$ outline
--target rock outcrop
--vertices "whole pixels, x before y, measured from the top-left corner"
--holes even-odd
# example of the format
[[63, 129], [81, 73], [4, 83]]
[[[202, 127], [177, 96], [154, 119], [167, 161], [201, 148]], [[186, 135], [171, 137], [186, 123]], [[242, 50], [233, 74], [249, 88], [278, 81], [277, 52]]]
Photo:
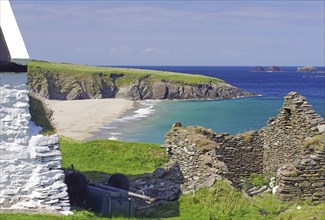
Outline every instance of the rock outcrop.
[[[278, 182], [279, 186], [278, 194], [281, 199], [300, 198], [312, 197], [315, 201], [325, 201], [324, 193], [325, 181], [324, 176], [325, 120], [315, 113], [304, 97], [299, 95], [295, 92], [290, 92], [286, 97], [283, 105], [278, 116], [269, 120], [267, 126], [258, 131], [253, 131], [233, 136], [226, 134], [220, 134], [201, 127], [194, 127], [190, 126], [186, 128], [179, 126], [174, 126], [166, 135], [166, 139], [163, 145], [166, 148], [170, 163], [178, 163], [181, 171], [184, 176], [184, 182], [181, 187], [183, 192], [194, 190], [203, 186], [208, 186], [214, 183], [217, 179], [224, 178], [231, 180], [236, 187], [240, 187], [241, 178], [249, 177], [252, 174], [273, 173], [274, 176], [278, 172]], [[316, 147], [314, 140], [306, 148], [306, 142], [315, 138], [318, 140]]]

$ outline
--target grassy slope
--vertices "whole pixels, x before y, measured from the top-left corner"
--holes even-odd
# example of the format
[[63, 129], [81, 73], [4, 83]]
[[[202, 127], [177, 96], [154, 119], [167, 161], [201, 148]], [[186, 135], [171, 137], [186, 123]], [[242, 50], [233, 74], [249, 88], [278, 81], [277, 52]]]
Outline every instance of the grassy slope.
[[96, 74], [101, 73], [105, 75], [116, 74], [122, 74], [125, 76], [118, 79], [116, 83], [120, 86], [127, 84], [139, 78], [145, 77], [149, 77], [153, 81], [164, 81], [181, 82], [187, 84], [204, 84], [212, 82], [215, 83], [220, 83], [225, 82], [219, 79], [200, 75], [187, 74], [171, 72], [167, 72], [151, 70], [144, 70], [125, 68], [118, 68], [98, 67], [82, 65], [62, 63], [57, 63], [40, 61], [32, 60], [28, 65], [29, 72], [35, 73], [40, 71], [37, 70], [42, 70], [41, 73], [47, 72], [49, 73], [84, 74]]
[[131, 176], [152, 172], [156, 168], [161, 167], [167, 160], [165, 152], [165, 149], [160, 148], [160, 146], [156, 144], [132, 143], [108, 140], [98, 140], [86, 142], [79, 142], [65, 138], [60, 138], [60, 146], [62, 154], [64, 168], [70, 168], [70, 164], [74, 164], [75, 169], [85, 174], [89, 180], [103, 180], [107, 174], [121, 173]]

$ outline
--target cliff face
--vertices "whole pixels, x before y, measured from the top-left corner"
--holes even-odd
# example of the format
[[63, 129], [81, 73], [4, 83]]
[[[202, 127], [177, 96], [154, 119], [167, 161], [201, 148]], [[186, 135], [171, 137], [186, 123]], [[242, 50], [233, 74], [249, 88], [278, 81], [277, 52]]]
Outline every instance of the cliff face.
[[85, 99], [108, 98], [123, 98], [135, 100], [154, 99], [181, 99], [210, 98], [215, 99], [239, 97], [246, 96], [252, 96], [252, 93], [245, 92], [218, 79], [200, 76], [203, 80], [196, 82], [192, 82], [195, 76], [190, 76], [192, 81], [186, 81], [187, 74], [174, 74], [171, 80], [170, 73], [166, 73], [166, 77], [164, 78], [165, 73], [156, 71], [159, 75], [159, 77], [153, 74], [140, 74], [135, 71], [139, 70], [128, 70], [131, 74], [120, 73], [117, 71], [108, 73], [80, 71], [76, 74], [72, 74], [68, 72], [58, 70], [52, 71], [35, 66], [32, 68], [29, 67], [28, 72], [30, 91], [49, 99], [66, 100]]
[[252, 96], [253, 94], [246, 92], [242, 91], [235, 87], [225, 83], [196, 84], [190, 84], [179, 82], [150, 82], [150, 80], [145, 80], [139, 79], [134, 82], [130, 85], [125, 87], [121, 87], [117, 89], [116, 97], [123, 98], [130, 98], [134, 100], [153, 99], [183, 99], [206, 98], [210, 98], [214, 99], [219, 98], [229, 98], [245, 96]]

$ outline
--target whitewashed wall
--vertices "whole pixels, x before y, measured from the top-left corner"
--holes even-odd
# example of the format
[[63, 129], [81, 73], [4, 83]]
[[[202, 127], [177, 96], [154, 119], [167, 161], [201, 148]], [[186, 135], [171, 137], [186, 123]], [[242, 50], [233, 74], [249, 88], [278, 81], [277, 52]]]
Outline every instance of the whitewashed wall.
[[24, 209], [47, 212], [57, 212], [70, 210], [66, 184], [64, 182], [64, 173], [61, 169], [62, 158], [59, 150], [58, 135], [47, 136], [39, 135], [39, 129], [35, 124], [30, 121], [29, 105], [27, 81], [27, 73], [0, 73], [0, 154], [0, 209]]

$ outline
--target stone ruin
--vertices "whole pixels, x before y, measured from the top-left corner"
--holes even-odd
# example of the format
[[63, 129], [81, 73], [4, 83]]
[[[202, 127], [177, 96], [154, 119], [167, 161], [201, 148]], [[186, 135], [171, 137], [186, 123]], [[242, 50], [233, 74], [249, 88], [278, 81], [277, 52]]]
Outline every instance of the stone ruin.
[[166, 149], [170, 164], [178, 163], [185, 180], [182, 186], [182, 191], [186, 192], [211, 185], [218, 179], [225, 178], [231, 181], [235, 186], [239, 187], [243, 177], [248, 177], [252, 174], [272, 173], [276, 176], [277, 194], [280, 199], [285, 200], [312, 198], [313, 201], [325, 201], [325, 120], [317, 114], [307, 102], [305, 97], [299, 95], [295, 92], [291, 92], [284, 98], [284, 103], [278, 116], [269, 120], [267, 126], [257, 131], [252, 131], [232, 136], [228, 134], [221, 134], [202, 127], [192, 126], [185, 128], [178, 126], [173, 127], [167, 134], [163, 145]]

